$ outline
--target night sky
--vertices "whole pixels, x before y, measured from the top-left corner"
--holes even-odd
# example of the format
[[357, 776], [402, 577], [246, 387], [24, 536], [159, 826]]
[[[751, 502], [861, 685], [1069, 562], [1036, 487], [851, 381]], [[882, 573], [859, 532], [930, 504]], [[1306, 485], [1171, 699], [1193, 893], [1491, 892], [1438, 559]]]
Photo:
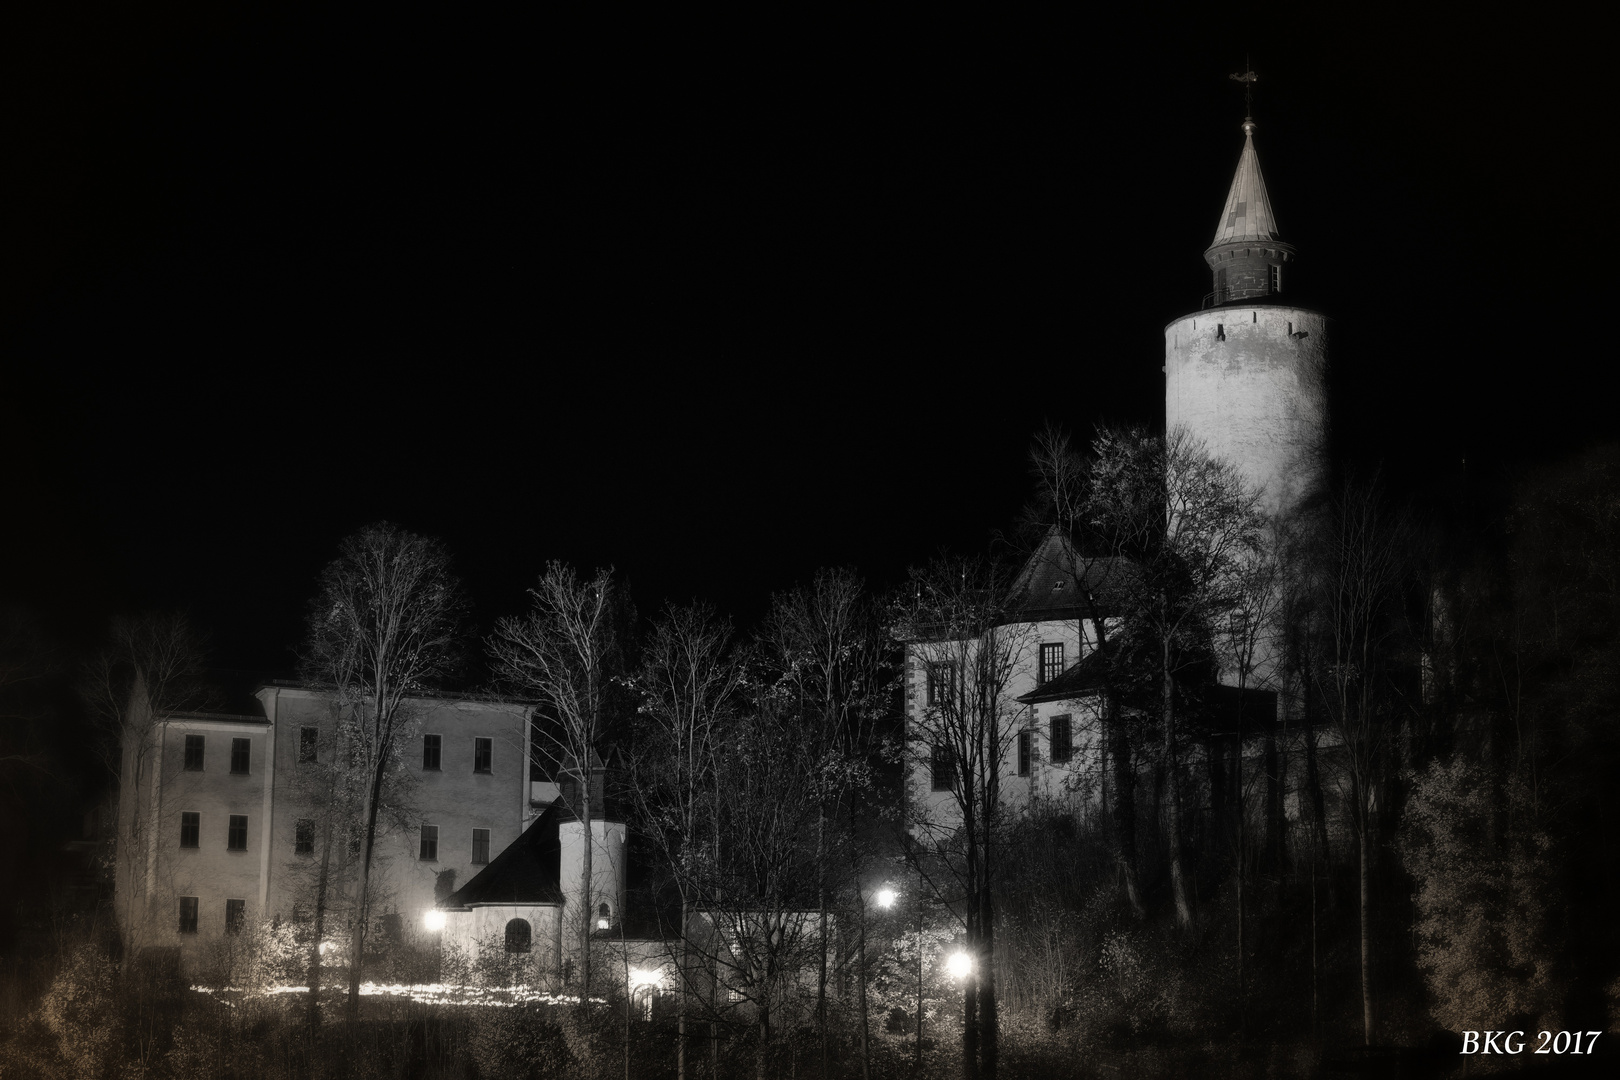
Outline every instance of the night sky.
[[780, 590], [829, 564], [853, 564], [880, 587], [941, 548], [978, 549], [1028, 498], [1026, 446], [1048, 420], [1086, 437], [1096, 419], [1163, 424], [1162, 329], [1211, 288], [1203, 260], [1242, 145], [1243, 92], [1228, 73], [1258, 70], [1256, 144], [1284, 237], [1300, 250], [1296, 300], [1335, 316], [1339, 433], [1345, 457], [1419, 494], [1471, 470], [1555, 458], [1616, 434], [1604, 316], [1615, 304], [1612, 97], [1595, 27], [1538, 14], [1431, 16], [1358, 4], [1355, 17], [1203, 4], [1197, 16], [992, 25], [918, 9], [915, 22], [644, 22], [627, 8], [593, 25], [511, 21], [450, 6], [381, 23], [321, 10], [225, 14], [211, 6], [105, 4], [14, 13], [0, 38], [6, 166], [0, 461], [6, 480], [0, 602], [27, 605], [63, 635], [92, 633], [114, 609], [185, 608], [212, 631], [220, 665], [284, 673], [317, 572], [345, 533], [380, 517], [445, 538], [485, 623], [525, 605], [523, 590], [550, 557], [623, 572], [642, 611], [701, 596], [748, 624]]

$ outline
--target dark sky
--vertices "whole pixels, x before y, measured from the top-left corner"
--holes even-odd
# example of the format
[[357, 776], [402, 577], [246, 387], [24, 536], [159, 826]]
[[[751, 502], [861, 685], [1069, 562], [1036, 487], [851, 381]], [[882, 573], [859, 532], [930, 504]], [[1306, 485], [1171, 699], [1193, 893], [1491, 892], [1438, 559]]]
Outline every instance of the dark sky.
[[185, 607], [213, 631], [221, 664], [284, 669], [316, 572], [345, 533], [382, 516], [450, 542], [484, 621], [524, 606], [522, 591], [548, 558], [622, 570], [643, 609], [701, 596], [748, 623], [776, 591], [829, 564], [854, 564], [881, 585], [943, 546], [971, 550], [1012, 519], [1028, 493], [1024, 456], [1031, 434], [1050, 419], [1085, 437], [1096, 419], [1162, 423], [1162, 325], [1198, 306], [1210, 284], [1202, 259], [1240, 152], [1244, 55], [1260, 73], [1257, 146], [1284, 236], [1299, 248], [1301, 298], [1336, 318], [1340, 430], [1349, 457], [1420, 488], [1458, 465], [1551, 458], [1615, 434], [1604, 318], [1615, 297], [1612, 88], [1599, 78], [1598, 28], [1534, 13], [1429, 17], [1412, 4], [1339, 17], [1281, 7], [1204, 5], [1200, 16], [990, 26], [933, 13], [914, 22], [634, 22], [628, 8], [595, 25], [508, 21], [447, 7], [382, 23], [322, 11], [220, 14], [214, 6], [104, 4], [16, 11], [1, 38], [8, 197], [4, 200], [3, 593], [71, 631], [120, 608]]

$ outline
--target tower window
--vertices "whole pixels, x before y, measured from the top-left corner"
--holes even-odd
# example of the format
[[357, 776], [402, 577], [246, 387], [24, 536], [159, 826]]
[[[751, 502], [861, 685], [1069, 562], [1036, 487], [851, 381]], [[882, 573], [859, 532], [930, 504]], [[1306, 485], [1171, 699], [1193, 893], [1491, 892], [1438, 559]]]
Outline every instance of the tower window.
[[1226, 341], [1226, 336], [1224, 332], [1224, 324], [1217, 324], [1217, 340], [1222, 341]]
[[1064, 669], [1064, 643], [1042, 643], [1040, 650], [1040, 680], [1043, 684], [1051, 681], [1061, 674]]
[[1280, 265], [1274, 264], [1269, 265], [1269, 291], [1272, 293], [1280, 293], [1281, 289], [1280, 285], [1281, 269]]
[[1224, 267], [1216, 271], [1215, 278], [1215, 302], [1218, 304], [1225, 302], [1227, 287], [1227, 272]]

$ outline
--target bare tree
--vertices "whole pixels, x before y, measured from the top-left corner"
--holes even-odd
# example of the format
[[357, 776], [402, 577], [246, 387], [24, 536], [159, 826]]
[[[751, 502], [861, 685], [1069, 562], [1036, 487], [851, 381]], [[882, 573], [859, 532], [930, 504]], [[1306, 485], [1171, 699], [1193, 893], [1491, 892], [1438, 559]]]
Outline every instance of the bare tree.
[[[806, 751], [816, 764], [812, 772], [817, 802], [816, 847], [820, 876], [817, 887], [817, 1020], [823, 1076], [830, 1068], [827, 1024], [829, 855], [832, 848], [853, 843], [854, 807], [863, 792], [870, 791], [874, 776], [871, 765], [878, 752], [879, 726], [887, 711], [887, 692], [893, 677], [892, 647], [882, 632], [878, 613], [855, 572], [845, 569], [821, 569], [810, 586], [775, 595], [762, 632], [762, 653], [776, 674], [772, 691], [807, 738]], [[866, 1055], [866, 1018], [862, 1017], [862, 1053]]]
[[641, 696], [635, 753], [629, 758], [640, 827], [664, 857], [682, 901], [676, 963], [677, 1024], [677, 1074], [683, 1080], [689, 1075], [689, 1022], [695, 977], [692, 959], [693, 915], [715, 877], [712, 826], [717, 825], [717, 757], [724, 733], [746, 688], [744, 667], [732, 643], [730, 626], [705, 605], [668, 608], [654, 625], [634, 684]]
[[1018, 622], [1010, 577], [985, 560], [943, 559], [912, 573], [907, 596], [899, 601], [891, 630], [928, 679], [927, 701], [912, 712], [906, 745], [915, 776], [930, 776], [931, 793], [911, 793], [914, 860], [939, 899], [952, 905], [962, 919], [972, 969], [964, 981], [963, 1075], [968, 1079], [996, 1076], [999, 1055], [999, 1027], [994, 979], [995, 947], [992, 886], [1004, 837], [1006, 809], [1001, 805], [1000, 777], [1023, 712], [1009, 694], [1016, 673], [1027, 668], [1034, 640], [1031, 624]]
[[308, 634], [301, 659], [305, 677], [331, 693], [357, 774], [363, 778], [358, 876], [354, 905], [347, 1014], [357, 1019], [365, 940], [368, 927], [378, 822], [390, 794], [389, 785], [402, 771], [398, 752], [413, 720], [410, 698], [430, 689], [455, 669], [467, 607], [445, 545], [385, 522], [368, 526], [341, 542], [338, 556], [323, 570], [308, 618]]
[[530, 593], [532, 604], [527, 616], [502, 618], [486, 644], [497, 683], [517, 693], [536, 698], [554, 726], [540, 725], [538, 730], [553, 743], [559, 759], [577, 769], [580, 795], [574, 808], [584, 828], [580, 936], [581, 1005], [588, 1000], [591, 977], [590, 948], [592, 897], [592, 767], [604, 730], [611, 661], [616, 650], [612, 569], [599, 569], [588, 582], [560, 561], [551, 561]]
[[1178, 925], [1187, 929], [1192, 923], [1191, 885], [1185, 866], [1179, 750], [1182, 722], [1177, 710], [1178, 679], [1189, 666], [1210, 655], [1219, 620], [1233, 609], [1241, 592], [1242, 574], [1258, 552], [1265, 527], [1259, 493], [1246, 485], [1236, 467], [1212, 455], [1183, 429], [1172, 429], [1162, 440], [1140, 430], [1102, 430], [1095, 441], [1087, 514], [1096, 532], [1111, 539], [1136, 570], [1128, 578], [1123, 626], [1135, 639], [1135, 661], [1157, 686], [1157, 711], [1161, 729], [1161, 762], [1166, 775], [1171, 883]]
[[1346, 484], [1330, 501], [1322, 527], [1313, 533], [1302, 564], [1313, 604], [1309, 619], [1315, 661], [1309, 673], [1341, 744], [1340, 755], [1348, 778], [1350, 810], [1358, 841], [1361, 974], [1364, 1042], [1372, 1044], [1375, 1020], [1372, 981], [1371, 873], [1373, 832], [1392, 728], [1391, 644], [1403, 625], [1400, 607], [1409, 572], [1410, 528], [1403, 516], [1387, 510], [1378, 483]]
[[206, 707], [212, 700], [204, 676], [206, 641], [182, 613], [151, 613], [112, 620], [107, 645], [92, 657], [79, 675], [79, 691], [88, 706], [97, 735], [96, 749], [109, 773], [120, 782], [122, 796], [117, 831], [118, 864], [123, 876], [117, 887], [128, 898], [123, 923], [132, 948], [139, 924], [134, 908], [143, 864], [148, 880], [155, 869], [156, 851], [152, 826], [137, 797], [153, 779], [154, 756], [160, 751], [159, 729], [174, 715]]

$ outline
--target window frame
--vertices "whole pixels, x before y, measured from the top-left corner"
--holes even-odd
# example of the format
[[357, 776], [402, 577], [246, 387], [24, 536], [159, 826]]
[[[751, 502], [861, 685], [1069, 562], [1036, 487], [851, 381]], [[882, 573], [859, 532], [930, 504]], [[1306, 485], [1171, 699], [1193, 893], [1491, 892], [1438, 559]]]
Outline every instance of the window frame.
[[300, 726], [297, 764], [312, 764], [318, 762], [319, 740], [319, 726]]
[[197, 934], [199, 919], [199, 896], [179, 896], [178, 901], [178, 934]]
[[1048, 642], [1040, 644], [1040, 684], [1044, 685], [1052, 681], [1065, 670], [1065, 643], [1061, 642]]
[[[1074, 757], [1073, 739], [1073, 718], [1071, 713], [1053, 715], [1049, 720], [1049, 751], [1048, 760], [1054, 764], [1068, 764]], [[1059, 739], [1060, 730], [1063, 737]]]
[[183, 771], [205, 771], [206, 740], [204, 735], [187, 733], [184, 737], [184, 748]]
[[[201, 815], [199, 811], [181, 811], [181, 827], [179, 847], [183, 849], [200, 849], [201, 824]], [[188, 823], [187, 818], [193, 819]], [[188, 843], [188, 833], [190, 842]]]
[[954, 749], [943, 744], [933, 744], [930, 761], [930, 788], [931, 792], [953, 791], [957, 790], [957, 780]]
[[230, 773], [234, 775], [250, 775], [252, 739], [248, 737], [232, 737], [231, 744]]
[[441, 734], [433, 733], [423, 733], [423, 771], [442, 771], [442, 756], [443, 738]]
[[315, 827], [315, 819], [296, 819], [294, 829], [294, 855], [314, 855]]
[[248, 815], [230, 814], [228, 819], [227, 851], [247, 852], [248, 847]]
[[931, 707], [944, 705], [952, 695], [958, 681], [956, 677], [956, 664], [950, 661], [929, 661], [926, 666], [926, 704]]
[[490, 860], [491, 829], [486, 828], [472, 828], [472, 864], [477, 865], [487, 865]]
[[435, 824], [421, 823], [419, 833], [419, 850], [418, 861], [429, 862], [438, 862], [439, 826]]
[[1033, 732], [1025, 730], [1019, 732], [1017, 736], [1016, 761], [1016, 774], [1021, 777], [1029, 777], [1032, 772], [1033, 750]]
[[493, 752], [493, 737], [474, 737], [473, 772], [479, 774], [492, 774]]
[[239, 898], [227, 898], [225, 913], [225, 934], [230, 935], [240, 934], [245, 924], [245, 899]]

